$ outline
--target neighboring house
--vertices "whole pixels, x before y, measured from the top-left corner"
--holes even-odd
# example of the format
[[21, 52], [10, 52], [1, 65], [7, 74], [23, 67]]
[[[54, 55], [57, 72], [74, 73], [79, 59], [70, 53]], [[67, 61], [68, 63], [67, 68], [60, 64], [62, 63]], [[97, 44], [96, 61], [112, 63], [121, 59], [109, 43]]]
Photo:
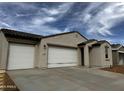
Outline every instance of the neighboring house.
[[98, 67], [107, 67], [113, 65], [112, 58], [112, 52], [110, 43], [106, 41], [99, 41], [92, 39], [94, 40], [89, 40], [85, 42], [83, 42], [77, 45], [80, 47], [80, 48], [82, 52], [82, 63], [84, 66], [91, 67], [97, 66]]
[[10, 70], [21, 69], [38, 68], [46, 68], [59, 67], [72, 66], [76, 66], [81, 65], [81, 52], [79, 47], [77, 46], [79, 43], [87, 41], [87, 38], [86, 38], [79, 33], [74, 31], [75, 32], [70, 32], [59, 34], [47, 36], [46, 37], [38, 35], [31, 34], [23, 32], [20, 32], [12, 30], [5, 29], [1, 29], [0, 34], [0, 38], [1, 42], [0, 47], [0, 67], [1, 69]]
[[112, 45], [112, 49], [113, 61], [113, 65], [124, 65], [124, 46], [123, 46], [119, 44], [112, 44], [111, 47]]

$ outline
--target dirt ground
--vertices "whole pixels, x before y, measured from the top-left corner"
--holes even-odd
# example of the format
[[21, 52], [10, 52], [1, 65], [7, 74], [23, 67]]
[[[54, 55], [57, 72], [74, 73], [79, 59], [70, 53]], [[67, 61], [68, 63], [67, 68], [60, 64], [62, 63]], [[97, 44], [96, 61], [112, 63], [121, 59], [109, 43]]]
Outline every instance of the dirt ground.
[[113, 72], [120, 73], [124, 74], [124, 65], [122, 66], [116, 66], [104, 68], [100, 68], [103, 70], [109, 71]]

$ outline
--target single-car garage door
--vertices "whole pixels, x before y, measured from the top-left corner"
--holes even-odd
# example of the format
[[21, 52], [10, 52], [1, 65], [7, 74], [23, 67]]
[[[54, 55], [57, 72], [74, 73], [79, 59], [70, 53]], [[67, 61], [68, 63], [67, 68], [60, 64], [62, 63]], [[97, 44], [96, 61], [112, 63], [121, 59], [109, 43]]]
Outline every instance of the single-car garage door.
[[77, 66], [78, 64], [78, 62], [77, 49], [73, 48], [57, 47], [49, 46], [48, 57], [48, 68], [56, 67], [60, 67], [73, 66]]
[[8, 65], [8, 70], [18, 69], [22, 69], [33, 68], [34, 62], [34, 51], [35, 49], [33, 45], [29, 45], [19, 44], [10, 44], [9, 52]]

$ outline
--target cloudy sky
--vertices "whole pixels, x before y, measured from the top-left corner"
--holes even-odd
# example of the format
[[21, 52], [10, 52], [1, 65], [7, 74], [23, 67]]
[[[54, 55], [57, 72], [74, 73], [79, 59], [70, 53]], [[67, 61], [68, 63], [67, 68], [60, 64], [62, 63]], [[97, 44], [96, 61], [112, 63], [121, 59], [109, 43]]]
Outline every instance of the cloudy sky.
[[72, 31], [78, 31], [85, 36], [90, 39], [99, 39], [97, 40], [104, 39], [109, 41], [112, 43], [119, 43], [124, 44], [124, 3], [84, 3], [86, 2], [78, 3], [44, 3], [40, 2], [42, 3], [0, 3], [0, 28], [8, 28], [25, 32], [29, 32], [31, 33], [43, 35], [47, 35], [65, 32]]

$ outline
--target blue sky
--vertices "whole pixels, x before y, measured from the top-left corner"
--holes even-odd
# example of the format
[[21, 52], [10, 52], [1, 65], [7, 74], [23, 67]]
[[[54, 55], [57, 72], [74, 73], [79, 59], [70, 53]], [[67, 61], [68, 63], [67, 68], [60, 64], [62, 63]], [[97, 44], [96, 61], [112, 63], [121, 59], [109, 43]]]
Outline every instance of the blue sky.
[[0, 3], [0, 28], [8, 28], [25, 32], [29, 32], [31, 33], [43, 35], [47, 35], [65, 32], [74, 31], [78, 31], [83, 35], [90, 39], [96, 39], [100, 40], [104, 39], [107, 40], [112, 43], [119, 43], [124, 44], [124, 3], [94, 3], [90, 2], [86, 3], [87, 2], [77, 3], [42, 3], [44, 2], [38, 3], [33, 3], [35, 2], [31, 3]]

